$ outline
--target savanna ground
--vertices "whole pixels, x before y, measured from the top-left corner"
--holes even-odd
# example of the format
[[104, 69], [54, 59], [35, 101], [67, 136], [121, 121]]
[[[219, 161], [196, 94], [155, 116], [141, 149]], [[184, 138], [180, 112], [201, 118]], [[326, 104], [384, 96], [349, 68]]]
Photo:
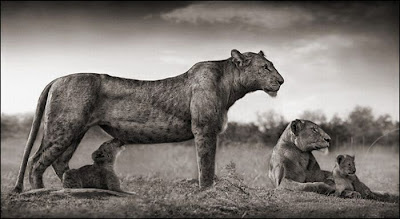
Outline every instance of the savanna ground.
[[[125, 197], [106, 196], [102, 195], [82, 196], [63, 194], [48, 194], [24, 196], [9, 193], [14, 184], [21, 161], [26, 138], [7, 138], [1, 140], [1, 217], [8, 217], [394, 217], [399, 218], [399, 156], [398, 148], [385, 148], [376, 146], [368, 155], [365, 149], [346, 148], [324, 155], [318, 151], [314, 153], [322, 169], [332, 170], [336, 155], [340, 153], [356, 154], [357, 176], [374, 191], [387, 192], [392, 196], [387, 202], [359, 199], [347, 199], [304, 192], [274, 190], [268, 178], [268, 158], [272, 148], [261, 145], [230, 145], [218, 148], [216, 173], [217, 177], [214, 187], [203, 191], [198, 188], [197, 179], [196, 155], [194, 146], [168, 144], [150, 145], [128, 145], [126, 150], [119, 156], [116, 166], [124, 190], [137, 193], [136, 195]], [[78, 168], [83, 165], [91, 164], [91, 153], [108, 138], [94, 138], [84, 137], [70, 164], [71, 168]], [[61, 189], [61, 182], [50, 167], [44, 175], [45, 186]], [[26, 177], [25, 178], [25, 192], [31, 188]]]

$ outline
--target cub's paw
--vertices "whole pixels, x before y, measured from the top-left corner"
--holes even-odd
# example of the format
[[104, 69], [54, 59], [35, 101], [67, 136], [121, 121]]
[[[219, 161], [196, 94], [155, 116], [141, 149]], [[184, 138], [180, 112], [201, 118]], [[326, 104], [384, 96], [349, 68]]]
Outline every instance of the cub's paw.
[[361, 194], [359, 192], [353, 191], [347, 191], [345, 195], [346, 198], [354, 198], [358, 199], [362, 198]]

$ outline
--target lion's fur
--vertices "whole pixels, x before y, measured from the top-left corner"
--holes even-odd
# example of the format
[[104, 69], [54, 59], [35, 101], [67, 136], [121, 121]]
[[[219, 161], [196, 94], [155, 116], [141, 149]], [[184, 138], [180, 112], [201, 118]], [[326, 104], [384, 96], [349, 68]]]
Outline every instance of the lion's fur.
[[115, 191], [122, 192], [120, 186], [120, 182], [116, 174], [114, 169], [115, 161], [120, 152], [124, 150], [124, 146], [118, 146], [121, 144], [116, 143], [114, 139], [101, 145], [99, 149], [92, 153], [92, 157], [94, 164], [90, 165], [86, 165], [78, 169], [73, 169], [66, 171], [63, 175], [63, 188], [95, 188]]
[[310, 121], [297, 119], [289, 123], [289, 124], [284, 131], [273, 150], [270, 161], [269, 168], [269, 177], [272, 181], [275, 187], [301, 191], [312, 191], [326, 194], [334, 191], [333, 185], [333, 181], [331, 178], [331, 172], [321, 170], [319, 165], [315, 158], [311, 152], [314, 150], [325, 148], [329, 146], [330, 137], [317, 125]]
[[85, 73], [68, 75], [57, 79], [47, 86], [39, 99], [38, 108], [30, 136], [24, 152], [24, 156], [14, 191], [21, 192], [23, 188], [23, 181], [27, 160], [33, 145], [41, 118], [44, 112], [44, 134], [41, 145], [36, 153], [30, 160], [29, 169], [30, 183], [34, 189], [44, 187], [42, 176], [47, 167], [52, 165], [58, 177], [62, 178], [63, 173], [69, 169], [68, 163], [87, 130], [93, 126], [98, 125], [114, 138], [125, 144], [178, 142], [194, 138], [197, 152], [200, 188], [212, 185], [214, 173], [217, 136], [223, 129], [228, 109], [239, 99], [248, 93], [258, 90], [263, 90], [274, 97], [284, 80], [270, 61], [265, 58], [263, 53], [242, 53], [232, 49], [230, 58], [219, 61], [209, 61], [197, 63], [186, 72], [178, 76], [154, 81], [146, 81], [114, 77], [104, 74]]

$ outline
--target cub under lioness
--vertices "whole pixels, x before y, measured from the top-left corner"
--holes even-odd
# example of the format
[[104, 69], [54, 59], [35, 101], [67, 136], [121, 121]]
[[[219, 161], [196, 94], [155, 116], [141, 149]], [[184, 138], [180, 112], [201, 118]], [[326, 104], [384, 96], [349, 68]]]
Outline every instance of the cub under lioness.
[[63, 188], [93, 188], [123, 192], [120, 187], [120, 182], [114, 171], [114, 165], [116, 158], [120, 152], [124, 150], [124, 146], [115, 146], [115, 144], [109, 143], [111, 144], [105, 143], [97, 150], [92, 154], [92, 158], [95, 164], [91, 165], [87, 165], [82, 167], [78, 169], [72, 169], [65, 172], [63, 176]]

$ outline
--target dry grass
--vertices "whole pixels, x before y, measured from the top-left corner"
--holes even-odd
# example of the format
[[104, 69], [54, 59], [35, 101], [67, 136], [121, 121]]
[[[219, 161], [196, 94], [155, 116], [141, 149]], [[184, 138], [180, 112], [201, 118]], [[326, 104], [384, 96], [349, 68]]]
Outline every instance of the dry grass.
[[[399, 209], [398, 200], [392, 200], [393, 203], [354, 199], [344, 199], [311, 193], [273, 190], [267, 175], [269, 148], [261, 145], [233, 145], [217, 149], [217, 179], [213, 188], [203, 191], [199, 190], [196, 180], [185, 180], [197, 178], [196, 156], [194, 147], [170, 144], [148, 145], [130, 145], [118, 159], [116, 169], [121, 179], [123, 190], [134, 191], [138, 194], [131, 197], [108, 197], [102, 196], [87, 198], [64, 195], [49, 195], [25, 197], [8, 193], [15, 182], [25, 143], [25, 139], [6, 139], [1, 141], [1, 161], [2, 217], [243, 217], [399, 217]], [[399, 190], [399, 155], [390, 151], [377, 148], [369, 156], [362, 151], [342, 151], [340, 153], [356, 154], [357, 176], [373, 190], [388, 192], [398, 198]], [[90, 155], [105, 139], [100, 138], [96, 140], [85, 138], [71, 161], [71, 167], [75, 168], [91, 163]], [[316, 152], [316, 157], [323, 169], [332, 170], [337, 153], [332, 153], [326, 156]], [[61, 188], [61, 183], [49, 167], [44, 177], [46, 187]], [[25, 181], [26, 190], [30, 189], [29, 182]]]

